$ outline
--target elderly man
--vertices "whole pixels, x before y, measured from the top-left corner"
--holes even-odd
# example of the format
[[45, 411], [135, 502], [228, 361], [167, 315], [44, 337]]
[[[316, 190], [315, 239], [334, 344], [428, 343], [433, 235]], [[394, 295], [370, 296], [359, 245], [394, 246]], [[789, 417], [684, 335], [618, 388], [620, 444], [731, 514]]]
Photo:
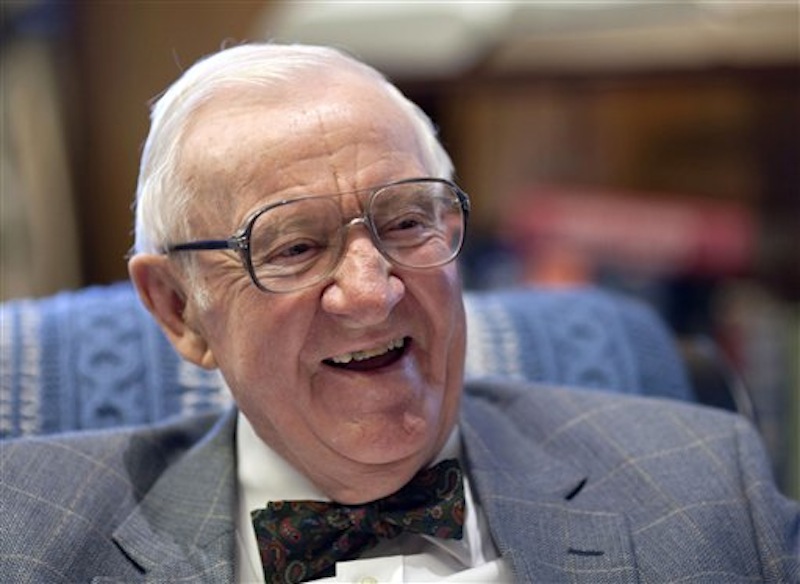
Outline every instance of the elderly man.
[[455, 259], [462, 245], [469, 208], [469, 198], [451, 181], [452, 167], [427, 118], [374, 70], [332, 49], [305, 46], [243, 45], [220, 52], [189, 69], [157, 102], [143, 158], [137, 197], [136, 249], [128, 268], [141, 297], [181, 355], [195, 364], [221, 370], [238, 407], [224, 416], [181, 420], [159, 427], [13, 443], [3, 446], [1, 572], [8, 581], [188, 582], [411, 581], [535, 582], [798, 581], [798, 505], [776, 492], [758, 439], [743, 419], [682, 404], [494, 382], [463, 387], [465, 320]]

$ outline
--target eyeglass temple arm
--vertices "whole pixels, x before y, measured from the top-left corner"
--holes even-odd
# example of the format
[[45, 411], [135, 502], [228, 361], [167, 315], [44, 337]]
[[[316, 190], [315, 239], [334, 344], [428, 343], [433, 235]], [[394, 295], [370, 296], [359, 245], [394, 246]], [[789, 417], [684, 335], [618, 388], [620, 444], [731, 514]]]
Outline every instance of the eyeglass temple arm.
[[167, 246], [165, 249], [165, 253], [200, 250], [219, 250], [224, 249], [241, 250], [243, 242], [238, 238], [232, 238], [227, 240], [201, 240]]

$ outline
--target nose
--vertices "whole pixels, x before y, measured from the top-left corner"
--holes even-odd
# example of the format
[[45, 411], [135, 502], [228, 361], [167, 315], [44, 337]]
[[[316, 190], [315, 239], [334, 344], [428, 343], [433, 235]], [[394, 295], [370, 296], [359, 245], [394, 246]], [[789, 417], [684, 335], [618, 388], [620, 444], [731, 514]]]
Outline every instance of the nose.
[[367, 233], [363, 232], [359, 233], [351, 232], [342, 259], [334, 273], [332, 281], [325, 289], [322, 296], [322, 308], [330, 314], [342, 317], [344, 321], [354, 327], [377, 325], [385, 322], [406, 291], [401, 279], [393, 273], [390, 262], [380, 254]]

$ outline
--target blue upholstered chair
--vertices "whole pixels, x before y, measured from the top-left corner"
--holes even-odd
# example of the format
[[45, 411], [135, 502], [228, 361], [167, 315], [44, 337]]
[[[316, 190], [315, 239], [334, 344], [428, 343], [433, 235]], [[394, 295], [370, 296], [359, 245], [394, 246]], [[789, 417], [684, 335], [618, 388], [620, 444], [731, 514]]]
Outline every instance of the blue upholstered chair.
[[[231, 401], [220, 375], [182, 361], [138, 300], [129, 282], [105, 287], [94, 287], [41, 299], [11, 301], [0, 306], [0, 436], [7, 437], [153, 422], [176, 414], [198, 412], [223, 406]], [[649, 307], [629, 298], [592, 288], [563, 290], [524, 289], [465, 293], [468, 323], [467, 377], [500, 376], [608, 391], [643, 394], [686, 400], [694, 399], [682, 359], [663, 323]]]

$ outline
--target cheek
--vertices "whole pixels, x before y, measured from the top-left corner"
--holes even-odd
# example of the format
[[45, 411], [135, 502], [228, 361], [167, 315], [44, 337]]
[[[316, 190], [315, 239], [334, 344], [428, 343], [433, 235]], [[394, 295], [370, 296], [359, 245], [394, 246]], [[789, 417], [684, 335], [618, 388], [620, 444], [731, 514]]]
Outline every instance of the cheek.
[[450, 319], [450, 329], [444, 333], [448, 338], [446, 354], [447, 358], [446, 368], [447, 372], [446, 384], [449, 397], [459, 395], [463, 384], [464, 363], [466, 351], [466, 319], [461, 284], [457, 270], [453, 269], [446, 274], [445, 285], [447, 297], [447, 314]]
[[465, 341], [465, 316], [460, 278], [455, 266], [451, 264], [442, 269], [441, 273], [433, 275], [430, 279], [420, 281], [418, 286], [420, 302], [424, 303], [430, 320], [430, 325], [436, 331], [434, 335], [449, 346], [443, 353], [449, 356], [454, 353], [458, 356], [459, 348]]
[[288, 301], [286, 297], [267, 295], [257, 290], [246, 291], [224, 298], [209, 314], [209, 338], [220, 368], [225, 372], [233, 391], [254, 391], [285, 382], [297, 374], [299, 366], [298, 357], [307, 336], [308, 324], [302, 306]]
[[459, 294], [453, 305], [453, 321], [454, 325], [451, 332], [448, 345], [446, 369], [447, 369], [447, 391], [453, 394], [459, 394], [463, 383], [465, 355], [466, 355], [466, 319], [461, 295]]
[[451, 265], [437, 273], [433, 273], [416, 280], [413, 294], [418, 305], [417, 310], [426, 317], [426, 332], [422, 349], [427, 356], [422, 360], [425, 376], [430, 384], [444, 388], [445, 393], [443, 399], [450, 403], [456, 399], [463, 383], [464, 358], [466, 350], [466, 333], [465, 314], [459, 276], [455, 266]]
[[289, 323], [293, 319], [273, 318], [274, 314], [262, 309], [240, 310], [237, 315], [227, 319], [226, 328], [221, 332], [218, 362], [233, 397], [239, 408], [260, 431], [262, 438], [269, 439], [282, 418], [293, 419], [295, 408], [304, 402], [305, 395], [296, 389], [301, 386], [300, 366], [297, 356], [302, 345]]

